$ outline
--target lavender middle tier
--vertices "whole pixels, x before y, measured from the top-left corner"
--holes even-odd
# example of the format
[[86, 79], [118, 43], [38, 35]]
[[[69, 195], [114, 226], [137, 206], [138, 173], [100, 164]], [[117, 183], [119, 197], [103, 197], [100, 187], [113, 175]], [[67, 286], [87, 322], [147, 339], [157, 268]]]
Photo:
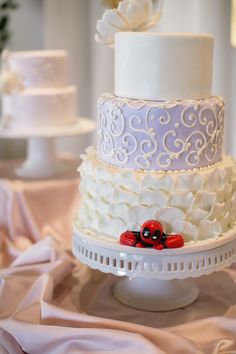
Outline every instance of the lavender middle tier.
[[201, 100], [168, 101], [151, 101], [122, 98], [109, 94], [103, 94], [98, 100], [98, 135], [97, 154], [99, 159], [114, 166], [134, 169], [153, 170], [185, 170], [209, 166], [220, 161], [222, 157], [223, 147], [224, 115], [224, 103], [221, 97], [212, 97]]

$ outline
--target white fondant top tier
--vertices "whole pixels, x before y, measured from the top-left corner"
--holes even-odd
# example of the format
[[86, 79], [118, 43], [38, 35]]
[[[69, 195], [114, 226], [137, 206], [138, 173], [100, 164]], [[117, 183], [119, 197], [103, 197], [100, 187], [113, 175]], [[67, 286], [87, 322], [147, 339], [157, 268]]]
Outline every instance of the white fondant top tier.
[[17, 73], [19, 77], [22, 81], [24, 88], [51, 88], [62, 87], [68, 85], [68, 56], [66, 52], [62, 50], [41, 50], [39, 51], [11, 52], [9, 59], [9, 65], [11, 70]]
[[171, 100], [194, 99], [201, 99], [211, 96], [212, 70], [213, 48], [213, 37], [206, 34], [178, 33], [127, 32], [120, 32], [115, 35], [115, 94], [122, 97], [152, 100]]

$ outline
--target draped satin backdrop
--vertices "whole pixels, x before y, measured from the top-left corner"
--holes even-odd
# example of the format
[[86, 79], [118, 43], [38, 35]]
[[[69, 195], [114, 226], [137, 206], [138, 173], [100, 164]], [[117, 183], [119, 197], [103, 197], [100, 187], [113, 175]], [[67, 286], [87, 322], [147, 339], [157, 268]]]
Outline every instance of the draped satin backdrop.
[[[37, 1], [23, 0], [20, 9], [12, 16], [12, 26], [13, 36], [10, 46], [10, 50], [21, 50], [41, 48], [63, 48], [69, 51], [70, 59], [70, 80], [78, 86], [78, 114], [96, 119], [97, 107], [96, 100], [102, 92], [113, 91], [113, 50], [94, 42], [94, 37], [96, 25], [96, 21], [104, 11], [103, 0], [41, 0]], [[226, 151], [232, 153], [236, 158], [236, 141], [234, 137], [236, 130], [236, 102], [234, 98], [235, 94], [236, 70], [236, 48], [231, 47], [230, 40], [231, 0], [164, 0], [163, 15], [158, 28], [162, 32], [207, 32], [212, 34], [215, 38], [213, 86], [213, 94], [224, 96], [226, 104], [225, 135], [225, 145]], [[65, 150], [78, 154], [82, 152], [85, 146], [91, 143], [92, 136], [87, 136], [83, 138], [65, 138], [58, 141], [58, 151]], [[14, 142], [0, 141], [0, 157], [11, 157], [15, 154], [24, 153], [24, 142]]]

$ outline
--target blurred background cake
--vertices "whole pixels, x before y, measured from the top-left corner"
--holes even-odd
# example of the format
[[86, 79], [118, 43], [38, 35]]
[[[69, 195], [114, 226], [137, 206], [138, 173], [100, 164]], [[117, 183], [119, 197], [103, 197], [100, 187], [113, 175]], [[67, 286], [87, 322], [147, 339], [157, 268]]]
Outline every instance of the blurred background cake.
[[[2, 101], [2, 117], [5, 122], [7, 127], [20, 129], [45, 128], [56, 126], [61, 126], [75, 123], [77, 115], [76, 113], [77, 109], [76, 101], [77, 97], [77, 90], [75, 86], [68, 86], [68, 56], [66, 52], [62, 50], [42, 50], [40, 51], [28, 51], [7, 53], [3, 54], [3, 61], [2, 80], [5, 81], [5, 91], [3, 86], [2, 88], [4, 94]], [[4, 86], [4, 81], [1, 85]]]

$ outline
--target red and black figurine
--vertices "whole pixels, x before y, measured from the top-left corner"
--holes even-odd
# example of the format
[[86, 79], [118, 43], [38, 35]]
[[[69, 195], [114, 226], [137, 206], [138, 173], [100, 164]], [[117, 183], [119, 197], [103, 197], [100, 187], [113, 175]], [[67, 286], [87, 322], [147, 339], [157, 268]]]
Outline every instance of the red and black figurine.
[[168, 248], [168, 249], [173, 248], [179, 248], [184, 246], [184, 239], [182, 235], [178, 234], [173, 234], [169, 235], [164, 233], [161, 223], [155, 220], [148, 220], [141, 226], [141, 231], [126, 231], [120, 235], [120, 244], [134, 247], [143, 248], [150, 247], [148, 248], [153, 248], [157, 250], [162, 250]]

